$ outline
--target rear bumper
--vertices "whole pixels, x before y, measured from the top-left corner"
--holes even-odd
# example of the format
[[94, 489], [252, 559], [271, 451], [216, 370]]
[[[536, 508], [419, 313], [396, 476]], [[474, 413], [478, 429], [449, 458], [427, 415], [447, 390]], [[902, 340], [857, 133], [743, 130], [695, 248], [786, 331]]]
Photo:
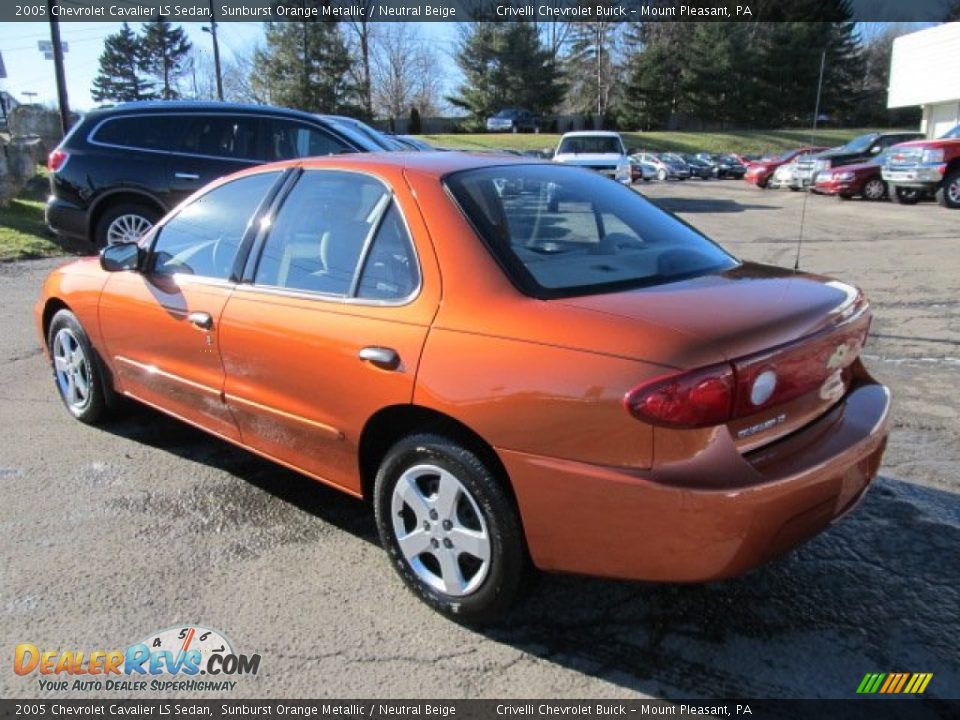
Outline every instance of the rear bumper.
[[854, 506], [878, 471], [888, 435], [890, 395], [886, 387], [869, 380], [854, 388], [833, 410], [793, 435], [741, 457], [724, 429], [714, 438], [720, 452], [736, 453], [734, 462], [739, 484], [716, 489], [685, 487], [683, 480], [717, 473], [715, 452], [706, 451], [684, 464], [683, 471], [636, 470], [599, 466], [505, 450], [499, 451], [516, 493], [532, 558], [540, 569], [628, 579], [679, 582], [707, 581], [736, 576], [783, 553], [815, 535]]
[[50, 228], [59, 235], [88, 240], [88, 220], [86, 210], [51, 195], [45, 207], [45, 221]]

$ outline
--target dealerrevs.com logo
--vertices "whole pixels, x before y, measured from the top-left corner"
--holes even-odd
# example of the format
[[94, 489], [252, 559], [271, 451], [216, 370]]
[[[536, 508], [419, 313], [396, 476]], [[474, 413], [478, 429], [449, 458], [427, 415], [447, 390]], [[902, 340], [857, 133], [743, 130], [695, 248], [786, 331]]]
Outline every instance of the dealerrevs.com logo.
[[156, 632], [122, 650], [45, 650], [32, 643], [17, 644], [14, 654], [14, 672], [21, 676], [37, 676], [39, 690], [68, 691], [232, 691], [239, 681], [234, 677], [258, 674], [261, 658], [259, 654], [236, 654], [230, 641], [219, 631], [195, 625], [170, 628]]

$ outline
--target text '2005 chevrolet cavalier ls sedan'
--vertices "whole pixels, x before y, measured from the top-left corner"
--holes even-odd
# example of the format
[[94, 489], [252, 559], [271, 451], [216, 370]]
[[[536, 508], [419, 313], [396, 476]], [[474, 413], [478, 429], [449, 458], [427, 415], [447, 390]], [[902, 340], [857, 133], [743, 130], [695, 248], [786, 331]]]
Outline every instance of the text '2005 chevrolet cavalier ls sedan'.
[[511, 604], [529, 567], [626, 579], [696, 582], [735, 576], [805, 541], [855, 505], [878, 470], [888, 431], [889, 392], [870, 377], [859, 358], [872, 318], [867, 302], [856, 288], [822, 277], [739, 261], [691, 227], [616, 182], [578, 168], [454, 152], [330, 157], [263, 166], [221, 179], [182, 203], [138, 243], [106, 247], [100, 258], [74, 261], [49, 275], [35, 314], [64, 405], [81, 421], [97, 422], [126, 395], [373, 504], [381, 540], [406, 585], [434, 608], [468, 622], [494, 619]]

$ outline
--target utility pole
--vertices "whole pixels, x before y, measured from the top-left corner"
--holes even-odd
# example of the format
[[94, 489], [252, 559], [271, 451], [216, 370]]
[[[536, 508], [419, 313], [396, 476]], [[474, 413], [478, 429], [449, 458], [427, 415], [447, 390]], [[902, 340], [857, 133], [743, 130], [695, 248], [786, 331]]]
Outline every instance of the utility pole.
[[47, 0], [48, 15], [50, 27], [52, 51], [58, 95], [58, 103], [61, 121], [61, 129], [65, 136], [70, 126], [70, 115], [64, 68], [63, 51], [60, 37], [58, 16], [53, 9], [58, 6], [58, 0]]
[[224, 101], [223, 93], [221, 67], [217, 32], [217, 24], [215, 17], [214, 0], [209, 0], [210, 16], [210, 28], [205, 27], [202, 29], [211, 35], [213, 47], [217, 89], [217, 96], [220, 101]]

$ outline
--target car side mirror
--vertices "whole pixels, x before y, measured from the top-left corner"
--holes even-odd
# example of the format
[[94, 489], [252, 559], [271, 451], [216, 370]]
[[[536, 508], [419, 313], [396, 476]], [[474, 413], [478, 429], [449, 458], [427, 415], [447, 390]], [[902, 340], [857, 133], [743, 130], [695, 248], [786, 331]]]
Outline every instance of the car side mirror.
[[130, 242], [107, 245], [100, 253], [100, 264], [102, 269], [108, 272], [136, 271], [140, 268], [143, 252], [139, 244]]

